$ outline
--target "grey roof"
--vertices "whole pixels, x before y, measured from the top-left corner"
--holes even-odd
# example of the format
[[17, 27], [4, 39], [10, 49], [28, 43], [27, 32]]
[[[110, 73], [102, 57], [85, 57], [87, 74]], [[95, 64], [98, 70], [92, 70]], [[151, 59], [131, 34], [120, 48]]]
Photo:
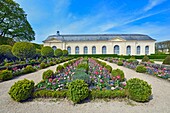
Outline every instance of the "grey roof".
[[147, 35], [139, 34], [76, 34], [78, 35], [72, 34], [74, 35], [68, 34], [70, 35], [52, 35], [48, 36], [48, 38], [44, 41], [47, 41], [53, 39], [58, 39], [58, 40], [70, 42], [71, 41], [97, 41], [108, 40], [119, 37], [125, 40], [151, 40], [155, 41], [155, 39], [153, 39]]

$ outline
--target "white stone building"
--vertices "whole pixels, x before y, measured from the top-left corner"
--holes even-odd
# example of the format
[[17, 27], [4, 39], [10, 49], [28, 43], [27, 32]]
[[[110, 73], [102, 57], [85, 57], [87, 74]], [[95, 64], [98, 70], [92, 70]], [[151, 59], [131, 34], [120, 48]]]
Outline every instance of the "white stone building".
[[65, 35], [60, 35], [58, 30], [57, 35], [53, 35], [49, 36], [46, 40], [42, 41], [44, 42], [44, 46], [49, 46], [53, 48], [54, 50], [58, 48], [62, 49], [63, 50], [68, 50], [69, 54], [110, 54], [129, 55], [137, 55], [154, 54], [155, 52], [155, 40], [148, 36], [149, 35], [137, 34], [81, 34]]

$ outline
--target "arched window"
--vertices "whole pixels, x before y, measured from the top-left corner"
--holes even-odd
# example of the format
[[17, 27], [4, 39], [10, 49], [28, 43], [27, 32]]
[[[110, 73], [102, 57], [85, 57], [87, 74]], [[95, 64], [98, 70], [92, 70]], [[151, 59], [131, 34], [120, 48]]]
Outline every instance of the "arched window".
[[103, 46], [102, 49], [102, 54], [106, 54], [107, 53], [107, 49], [106, 46]]
[[140, 52], [140, 46], [137, 46], [136, 50], [136, 54], [138, 54], [139, 56]]
[[94, 45], [92, 48], [92, 54], [96, 54], [96, 47]]
[[84, 48], [84, 54], [88, 54], [88, 47], [86, 45]]
[[58, 48], [56, 46], [52, 46], [52, 48], [54, 51]]
[[145, 54], [148, 55], [149, 53], [149, 46], [145, 46]]
[[131, 54], [131, 46], [127, 46], [126, 50], [126, 54], [129, 55]]
[[116, 45], [114, 47], [114, 54], [119, 54], [119, 47], [120, 46]]
[[67, 48], [68, 54], [71, 54], [71, 47], [69, 45]]
[[77, 45], [75, 48], [75, 54], [79, 54], [79, 47]]

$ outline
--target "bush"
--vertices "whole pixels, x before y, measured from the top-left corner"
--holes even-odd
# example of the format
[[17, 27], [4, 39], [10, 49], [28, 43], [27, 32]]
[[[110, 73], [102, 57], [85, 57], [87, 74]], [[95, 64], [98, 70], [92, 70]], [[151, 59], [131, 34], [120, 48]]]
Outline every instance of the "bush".
[[36, 54], [36, 50], [33, 44], [32, 44], [28, 42], [19, 42], [15, 43], [12, 49], [13, 56], [14, 55], [17, 57], [22, 59], [27, 58], [33, 58]]
[[170, 65], [170, 56], [167, 56], [163, 62], [163, 64]]
[[89, 67], [87, 63], [80, 63], [77, 67], [79, 70], [81, 68], [85, 70], [86, 72], [87, 73], [88, 73], [88, 69]]
[[104, 67], [107, 65], [105, 62], [100, 62], [100, 64], [103, 68]]
[[138, 65], [136, 68], [136, 72], [143, 73], [147, 72], [146, 71], [146, 67], [142, 65]]
[[51, 78], [54, 74], [54, 72], [53, 71], [49, 69], [50, 70], [46, 70], [48, 71], [43, 72], [43, 77], [41, 78], [46, 79], [47, 79]]
[[112, 70], [111, 74], [113, 74], [111, 75], [115, 77], [120, 76], [120, 81], [124, 81], [125, 77], [124, 76], [124, 72], [123, 71], [119, 69], [114, 69], [116, 70]]
[[42, 47], [41, 51], [41, 55], [45, 57], [53, 57], [54, 55], [54, 51], [51, 47], [47, 46], [43, 47]]
[[8, 80], [13, 78], [12, 71], [7, 70], [4, 70], [0, 71], [0, 80], [4, 80], [2, 81], [7, 80]]
[[41, 50], [40, 49], [36, 49], [36, 57], [41, 57]]
[[133, 78], [127, 81], [126, 90], [127, 88], [129, 98], [133, 100], [138, 102], [142, 102], [149, 101], [152, 91], [150, 90], [152, 89], [151, 86], [152, 85], [150, 85], [145, 81], [141, 80], [137, 78]]
[[119, 60], [117, 64], [119, 66], [123, 66], [123, 61], [121, 61]]
[[6, 58], [10, 58], [14, 57], [12, 53], [12, 46], [8, 45], [0, 45], [0, 56]]
[[67, 50], [63, 50], [63, 56], [68, 56], [68, 51]]
[[46, 67], [45, 64], [46, 63], [41, 63], [40, 65], [40, 69], [44, 69]]
[[34, 89], [34, 82], [32, 81], [30, 81], [26, 79], [22, 80], [21, 80], [17, 82], [10, 88], [9, 92], [8, 92], [11, 97], [12, 98], [16, 101], [20, 102], [26, 100], [30, 97], [31, 97]]
[[54, 64], [51, 60], [49, 64], [51, 65], [49, 66], [51, 66], [55, 65]]
[[148, 62], [153, 63], [154, 63], [154, 60], [151, 60]]
[[88, 74], [84, 72], [83, 68], [79, 68], [81, 69], [76, 69], [76, 70], [73, 76], [73, 80], [74, 80], [78, 79], [83, 80], [87, 83], [91, 82], [90, 81], [90, 76]]
[[58, 71], [62, 72], [64, 68], [64, 66], [62, 65], [58, 65], [56, 69], [57, 73]]
[[110, 73], [112, 71], [112, 67], [110, 65], [106, 65], [105, 67]]
[[56, 49], [55, 52], [55, 56], [57, 57], [61, 57], [63, 55], [63, 51], [60, 49]]
[[146, 55], [145, 55], [142, 60], [142, 62], [148, 62], [149, 61], [149, 57]]
[[36, 71], [36, 69], [34, 69], [31, 65], [27, 65], [25, 69], [24, 68], [24, 73], [30, 73]]
[[68, 95], [69, 99], [70, 99], [75, 103], [79, 103], [80, 102], [89, 96], [88, 84], [87, 84], [82, 80], [75, 80], [71, 82], [68, 86]]

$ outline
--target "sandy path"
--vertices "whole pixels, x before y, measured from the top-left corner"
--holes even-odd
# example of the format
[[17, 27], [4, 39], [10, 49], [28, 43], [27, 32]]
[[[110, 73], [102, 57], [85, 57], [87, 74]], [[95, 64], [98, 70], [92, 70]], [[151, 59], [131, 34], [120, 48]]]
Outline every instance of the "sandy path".
[[[41, 80], [42, 74], [45, 70], [50, 69], [55, 70], [56, 66], [49, 67], [49, 68], [38, 71], [37, 72], [18, 77], [18, 78], [8, 81], [0, 83], [0, 113], [52, 113], [102, 113], [114, 113], [118, 112], [119, 113], [121, 112], [128, 113], [170, 113], [170, 82], [163, 80], [159, 79], [155, 77], [144, 74], [137, 73], [133, 70], [118, 66], [117, 65], [112, 63], [107, 63], [110, 65], [114, 68], [118, 68], [123, 69], [127, 79], [136, 77], [145, 80], [150, 84], [152, 85], [153, 91], [153, 98], [150, 102], [146, 103], [139, 103], [123, 101], [121, 103], [120, 100], [112, 100], [109, 102], [101, 101], [103, 100], [94, 101], [82, 104], [75, 105], [75, 106], [66, 100], [57, 101], [54, 99], [36, 99], [32, 101], [24, 103], [19, 103], [12, 100], [7, 93], [12, 84], [17, 81], [21, 79], [27, 78], [28, 79], [33, 80], [37, 83]], [[137, 104], [133, 107], [132, 104]]]

